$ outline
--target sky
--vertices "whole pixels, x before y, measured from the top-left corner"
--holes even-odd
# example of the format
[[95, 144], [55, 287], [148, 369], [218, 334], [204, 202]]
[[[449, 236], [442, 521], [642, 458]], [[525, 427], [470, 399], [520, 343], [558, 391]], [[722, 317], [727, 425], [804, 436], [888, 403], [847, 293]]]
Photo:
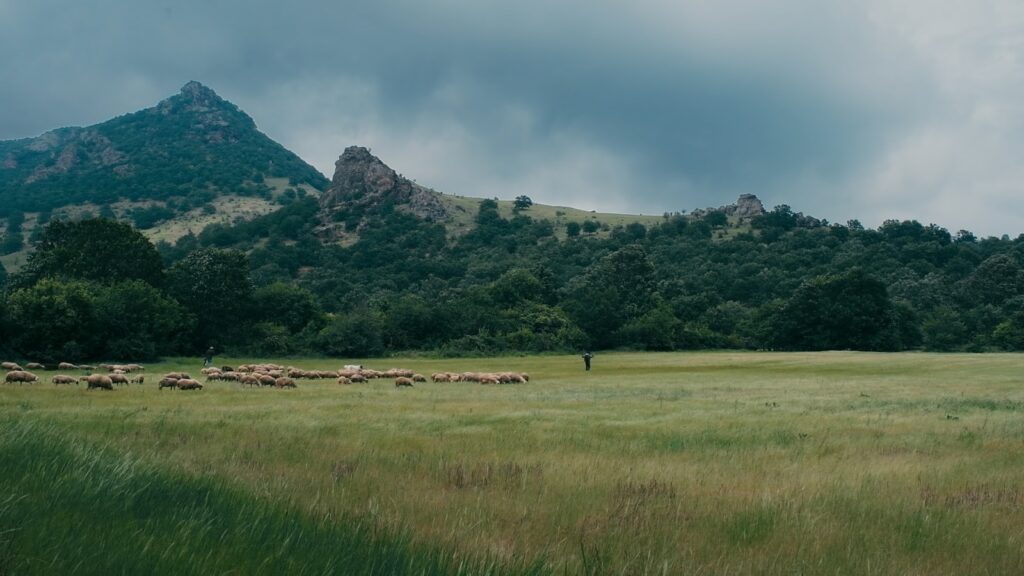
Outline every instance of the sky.
[[912, 219], [985, 236], [1024, 233], [1024, 3], [1019, 0], [715, 0], [291, 0], [146, 0], [0, 0], [0, 139], [31, 137], [57, 127], [88, 125], [156, 104], [195, 79], [252, 115], [261, 130], [331, 177], [336, 159], [348, 145], [363, 145], [404, 176], [448, 194], [509, 199], [525, 194], [536, 202], [612, 212], [659, 214], [728, 204], [744, 193], [756, 194], [768, 208], [778, 205], [835, 222], [857, 219], [873, 228], [887, 219]]

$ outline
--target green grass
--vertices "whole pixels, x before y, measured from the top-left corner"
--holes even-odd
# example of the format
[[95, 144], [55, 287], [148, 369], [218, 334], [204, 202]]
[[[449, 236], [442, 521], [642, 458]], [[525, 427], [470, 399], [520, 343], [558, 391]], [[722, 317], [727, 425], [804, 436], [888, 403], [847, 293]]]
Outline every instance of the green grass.
[[[15, 526], [40, 542], [70, 507], [40, 508], [41, 494], [79, 493], [81, 485], [103, 484], [111, 502], [139, 503], [116, 509], [84, 507], [80, 517], [119, 518], [115, 541], [130, 537], [117, 566], [145, 567], [130, 555], [147, 538], [191, 558], [220, 558], [209, 548], [192, 548], [188, 522], [156, 501], [131, 495], [158, 480], [204, 490], [233, 504], [213, 510], [203, 521], [223, 526], [252, 524], [238, 510], [269, 510], [308, 530], [300, 540], [340, 539], [356, 525], [384, 538], [370, 557], [418, 558], [416, 566], [457, 567], [456, 558], [515, 571], [539, 562], [555, 573], [678, 574], [1018, 574], [1024, 572], [1024, 390], [1020, 379], [1021, 355], [831, 354], [716, 353], [600, 354], [587, 374], [579, 358], [559, 356], [482, 359], [293, 360], [286, 363], [307, 368], [335, 368], [354, 362], [380, 368], [399, 366], [421, 371], [525, 370], [532, 378], [526, 385], [423, 384], [397, 391], [388, 380], [344, 387], [325, 381], [300, 381], [298, 390], [246, 389], [214, 382], [201, 392], [158, 391], [153, 383], [105, 392], [47, 385], [0, 387], [0, 457], [4, 458], [0, 498], [42, 486]], [[298, 546], [272, 557], [275, 570], [319, 572], [337, 557]], [[64, 551], [79, 557], [89, 546], [71, 543], [22, 551], [10, 546], [0, 556], [13, 567]], [[148, 375], [176, 368], [199, 370], [193, 358], [149, 367]], [[160, 486], [168, 502], [189, 504], [193, 488], [177, 492]], [[98, 470], [97, 474], [72, 481], [53, 470]], [[184, 571], [218, 572], [225, 564], [184, 564]], [[133, 470], [135, 480], [99, 482], [119, 470]], [[11, 516], [0, 503], [1, 534]], [[258, 544], [245, 553], [256, 556], [272, 545]], [[253, 573], [253, 564], [240, 565], [239, 573]], [[287, 539], [275, 528], [269, 541]], [[217, 359], [231, 365], [245, 359]]]

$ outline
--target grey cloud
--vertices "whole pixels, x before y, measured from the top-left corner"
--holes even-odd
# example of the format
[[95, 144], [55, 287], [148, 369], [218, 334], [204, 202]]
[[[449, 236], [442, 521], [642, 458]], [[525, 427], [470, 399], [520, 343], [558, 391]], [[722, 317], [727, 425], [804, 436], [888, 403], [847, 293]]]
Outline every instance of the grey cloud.
[[[912, 150], [936, 123], [946, 127], [948, 139], [981, 132], [946, 120], [960, 93], [948, 85], [946, 61], [924, 51], [929, 36], [917, 22], [926, 4], [901, 11], [882, 1], [840, 4], [787, 0], [770, 3], [729, 0], [714, 3], [641, 0], [633, 3], [568, 1], [477, 2], [465, 1], [292, 2], [191, 1], [156, 3], [104, 0], [87, 3], [0, 1], [0, 50], [18, 57], [0, 60], [0, 74], [18, 80], [0, 91], [0, 138], [31, 136], [62, 124], [86, 124], [152, 104], [192, 78], [206, 83], [253, 115], [263, 130], [330, 175], [335, 157], [349, 144], [364, 143], [404, 174], [446, 192], [505, 197], [528, 192], [536, 201], [649, 213], [724, 204], [744, 192], [759, 193], [769, 205], [787, 203], [800, 210], [839, 221], [856, 217], [868, 222], [905, 215], [988, 232], [982, 213], [956, 223], [955, 191], [929, 205], [926, 153]], [[971, 167], [950, 174], [956, 182], [971, 181]], [[977, 162], [974, 169], [1011, 170], [1009, 165]], [[1003, 112], [1007, 120], [1024, 118], [1022, 111]], [[994, 19], [980, 16], [973, 25], [983, 27]], [[1003, 220], [1000, 225], [1020, 227], [1020, 220]], [[1009, 134], [989, 146], [1012, 142]]]

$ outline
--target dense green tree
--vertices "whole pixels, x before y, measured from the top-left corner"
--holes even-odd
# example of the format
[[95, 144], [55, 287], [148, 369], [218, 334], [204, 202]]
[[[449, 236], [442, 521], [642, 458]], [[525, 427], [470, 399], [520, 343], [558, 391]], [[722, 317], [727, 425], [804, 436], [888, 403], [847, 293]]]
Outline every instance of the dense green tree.
[[327, 325], [317, 334], [316, 345], [319, 352], [335, 357], [348, 358], [359, 358], [381, 355], [384, 351], [383, 325], [379, 315], [366, 308], [361, 308], [349, 314], [338, 315], [328, 321]]
[[196, 318], [196, 329], [191, 343], [196, 350], [210, 346], [220, 347], [244, 342], [246, 331], [252, 308], [253, 285], [249, 277], [249, 263], [246, 254], [235, 250], [199, 249], [174, 264], [168, 271], [168, 287], [170, 294]]
[[311, 323], [319, 324], [323, 317], [323, 312], [319, 302], [313, 293], [308, 290], [297, 285], [278, 282], [256, 289], [253, 295], [253, 317], [258, 320], [271, 322], [283, 327], [291, 333], [297, 333], [303, 330]]
[[74, 222], [54, 220], [45, 228], [42, 238], [28, 260], [17, 281], [19, 286], [28, 286], [45, 277], [55, 277], [88, 280], [107, 284], [128, 280], [136, 279], [158, 287], [162, 285], [164, 279], [163, 262], [154, 245], [143, 235], [127, 224], [104, 219], [90, 219]]
[[896, 318], [884, 283], [857, 268], [844, 274], [819, 276], [802, 284], [772, 321], [773, 342], [777, 348], [809, 350], [853, 349], [858, 350], [893, 350], [899, 346]]
[[517, 212], [528, 209], [534, 204], [531, 198], [525, 195], [521, 195], [516, 197], [513, 203], [513, 211]]
[[96, 299], [91, 284], [79, 281], [60, 281], [53, 279], [43, 279], [35, 285], [15, 290], [9, 297], [7, 315], [8, 336], [11, 347], [22, 357], [45, 361], [74, 361], [95, 357], [102, 351], [104, 334], [98, 325]]
[[96, 292], [97, 327], [104, 336], [105, 357], [124, 360], [150, 360], [162, 354], [187, 352], [188, 335], [192, 332], [194, 321], [179, 304], [148, 284], [137, 279], [108, 286], [98, 286]]
[[10, 214], [7, 219], [5, 234], [0, 240], [0, 255], [5, 255], [14, 253], [20, 251], [24, 246], [23, 229], [24, 215], [21, 211], [17, 211]]

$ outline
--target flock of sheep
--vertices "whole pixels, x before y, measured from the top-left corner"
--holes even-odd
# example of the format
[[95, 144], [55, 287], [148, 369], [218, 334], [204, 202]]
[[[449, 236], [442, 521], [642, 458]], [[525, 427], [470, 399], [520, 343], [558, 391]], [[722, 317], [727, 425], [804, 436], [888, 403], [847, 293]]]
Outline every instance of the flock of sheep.
[[[375, 379], [394, 379], [395, 388], [413, 387], [415, 382], [428, 382], [426, 377], [411, 370], [395, 368], [379, 371], [365, 368], [361, 365], [345, 365], [343, 369], [335, 371], [308, 370], [271, 364], [247, 364], [235, 368], [228, 366], [217, 368], [212, 367], [201, 369], [207, 381], [235, 381], [243, 385], [282, 388], [297, 388], [296, 379], [334, 379], [338, 384], [347, 385], [366, 382]], [[100, 364], [98, 368], [106, 370], [108, 374], [94, 373], [79, 377], [57, 374], [50, 379], [53, 384], [71, 384], [86, 383], [89, 389], [95, 388], [113, 390], [113, 385], [144, 384], [144, 375], [132, 376], [131, 373], [144, 371], [144, 367], [138, 364]], [[480, 373], [472, 372], [438, 372], [431, 375], [431, 382], [473, 382], [484, 384], [525, 383], [529, 381], [529, 374], [517, 372]], [[8, 371], [5, 377], [6, 383], [34, 383], [40, 381], [39, 377], [28, 370], [82, 370], [93, 372], [97, 367], [86, 365], [76, 365], [63, 362], [52, 368], [36, 363], [26, 364], [27, 371], [14, 362], [1, 362], [0, 367]], [[171, 388], [183, 390], [202, 390], [204, 385], [185, 372], [172, 372], [164, 375], [158, 382], [158, 389]]]

